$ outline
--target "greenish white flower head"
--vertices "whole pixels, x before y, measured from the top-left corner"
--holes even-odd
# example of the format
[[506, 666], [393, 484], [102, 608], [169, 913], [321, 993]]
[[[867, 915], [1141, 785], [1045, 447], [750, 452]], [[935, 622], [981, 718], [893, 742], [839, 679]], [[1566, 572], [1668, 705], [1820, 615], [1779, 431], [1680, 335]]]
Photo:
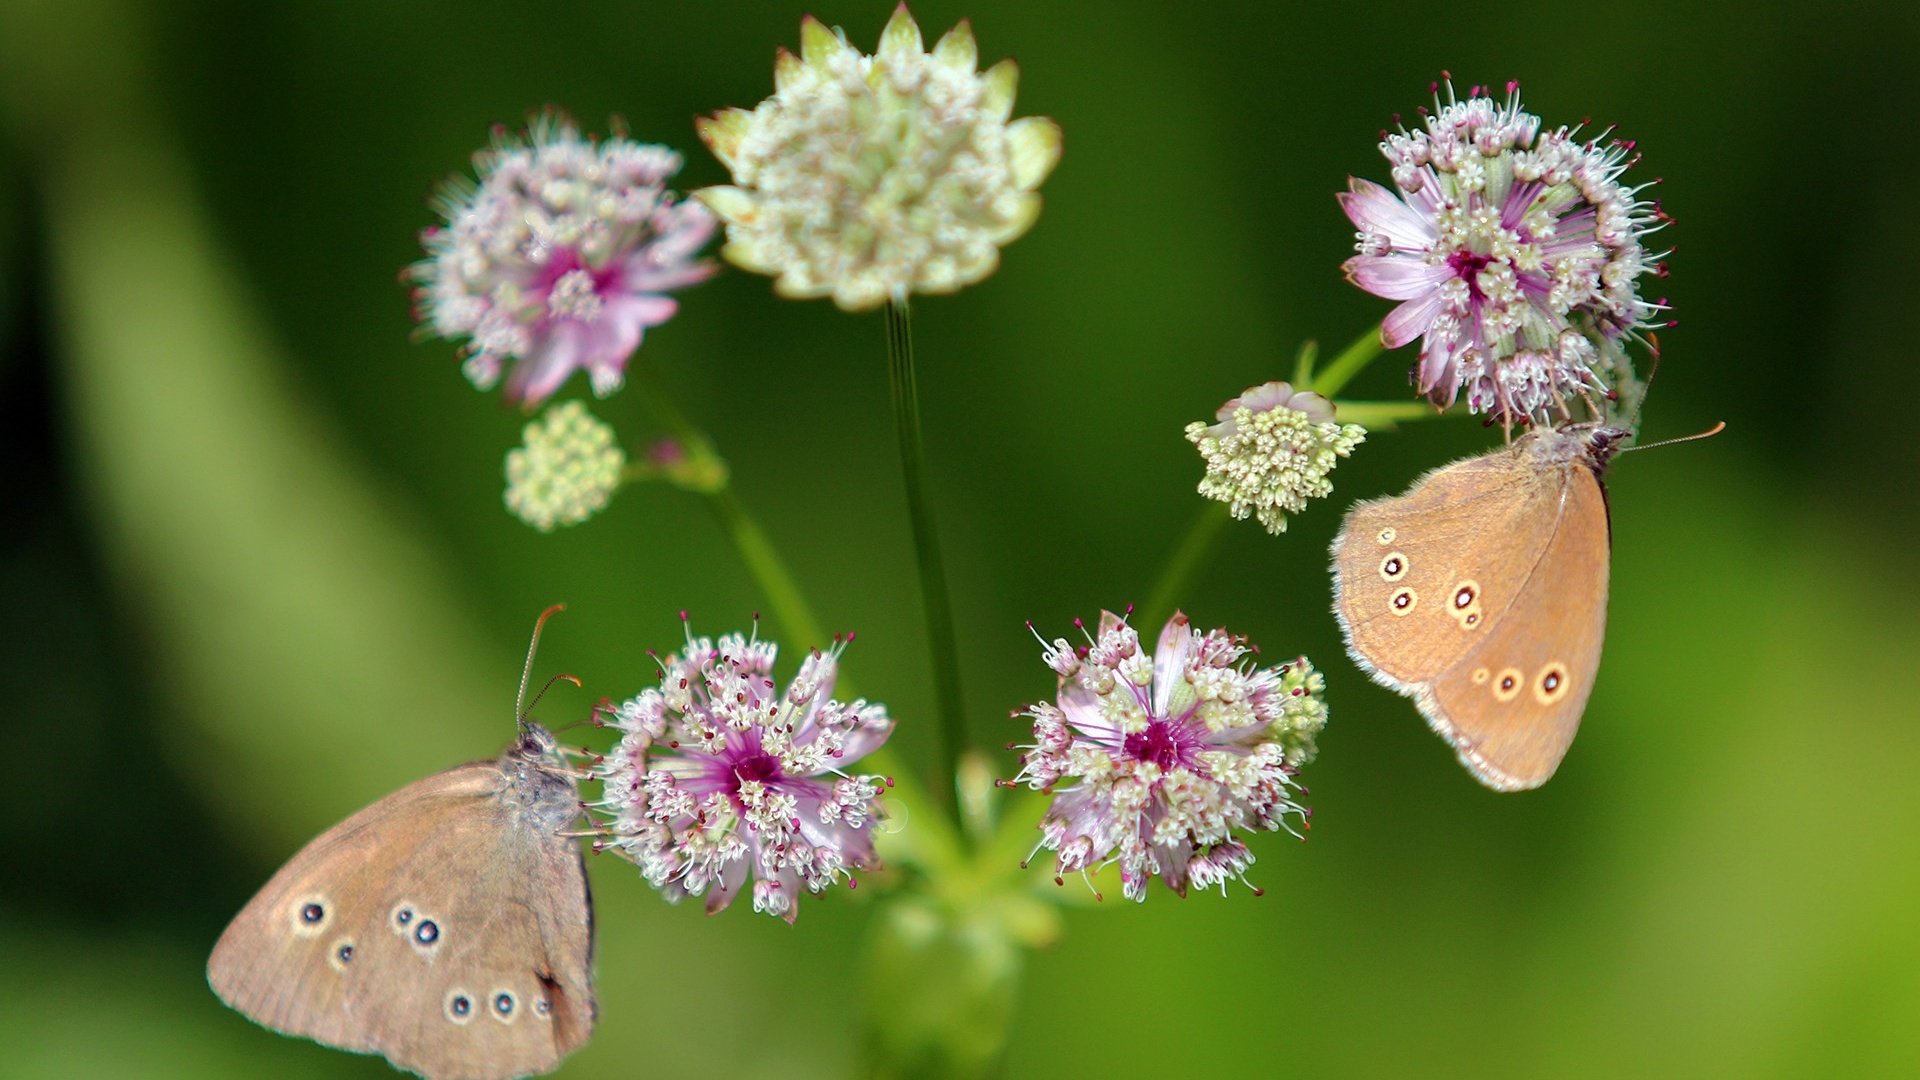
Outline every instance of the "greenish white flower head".
[[1060, 159], [1062, 131], [1050, 118], [1011, 119], [1018, 70], [1010, 59], [981, 72], [970, 24], [962, 21], [929, 51], [903, 3], [886, 26], [875, 54], [869, 57], [811, 16], [803, 21], [799, 57], [780, 49], [775, 66], [775, 93], [752, 110], [728, 109], [696, 122], [700, 136], [732, 174], [734, 183], [695, 192], [726, 224], [725, 258], [746, 270], [776, 276], [775, 290], [793, 299], [831, 296], [842, 309], [859, 312], [916, 293], [949, 293], [989, 276], [998, 266], [1000, 247], [1026, 232], [1040, 213], [1038, 187]]
[[552, 407], [525, 428], [523, 445], [509, 452], [504, 463], [507, 486], [503, 500], [516, 517], [544, 533], [559, 526], [581, 524], [606, 506], [621, 481], [627, 459], [611, 427], [593, 416], [579, 401], [569, 401]]
[[1198, 448], [1207, 468], [1198, 488], [1200, 495], [1227, 503], [1234, 519], [1255, 516], [1271, 534], [1285, 531], [1288, 514], [1303, 512], [1309, 499], [1331, 494], [1330, 471], [1366, 437], [1361, 425], [1337, 423], [1332, 403], [1314, 392], [1294, 390], [1287, 382], [1268, 382], [1226, 402], [1217, 412], [1218, 424], [1192, 423], [1186, 429], [1186, 438]]

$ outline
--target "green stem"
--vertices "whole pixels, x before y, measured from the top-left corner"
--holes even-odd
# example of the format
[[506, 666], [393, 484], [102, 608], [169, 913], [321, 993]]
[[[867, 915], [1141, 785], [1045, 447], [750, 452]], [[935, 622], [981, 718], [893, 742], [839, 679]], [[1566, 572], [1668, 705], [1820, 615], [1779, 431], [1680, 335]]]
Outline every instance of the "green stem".
[[1217, 543], [1231, 517], [1225, 504], [1208, 499], [1193, 520], [1154, 585], [1142, 610], [1143, 619], [1140, 625], [1149, 629], [1156, 628], [1171, 615], [1181, 595], [1188, 590]]
[[1314, 378], [1311, 389], [1322, 396], [1331, 399], [1355, 376], [1384, 351], [1378, 327], [1374, 327], [1360, 335]]
[[911, 528], [915, 547], [920, 589], [930, 651], [940, 737], [937, 792], [946, 808], [955, 809], [959, 752], [965, 744], [965, 719], [952, 607], [934, 515], [928, 496], [909, 313], [905, 299], [890, 300], [886, 313], [887, 342], [892, 396]]
[[758, 586], [776, 621], [791, 636], [806, 646], [824, 649], [831, 643], [808, 605], [792, 573], [778, 553], [771, 539], [729, 486], [710, 494], [707, 502]]
[[1430, 403], [1423, 400], [1401, 402], [1395, 401], [1336, 401], [1336, 419], [1344, 423], [1357, 423], [1371, 432], [1393, 430], [1399, 423], [1437, 418], [1443, 415]]
[[[728, 483], [702, 494], [758, 587], [775, 621], [787, 635], [804, 643], [825, 647], [829, 641], [790, 568], [779, 554], [771, 538]], [[881, 843], [923, 866], [930, 873], [943, 872], [959, 865], [959, 850], [954, 825], [938, 807], [929, 805], [920, 793], [926, 789], [890, 748], [882, 747], [864, 759], [874, 770], [894, 777], [907, 776], [909, 782], [896, 784], [886, 796], [907, 830], [894, 839], [883, 833]], [[659, 423], [688, 445], [710, 448], [708, 437], [685, 416], [647, 364], [635, 364], [630, 373], [630, 386]], [[842, 674], [835, 683], [839, 696], [858, 696], [852, 680]]]
[[[1217, 545], [1229, 516], [1223, 504], [1209, 502], [1192, 521], [1152, 590], [1143, 611], [1143, 626], [1153, 627], [1170, 615], [1180, 596], [1190, 585]], [[1295, 379], [1311, 383], [1310, 389], [1330, 399], [1383, 351], [1378, 325], [1359, 335], [1322, 370], [1313, 374], [1318, 352], [1312, 342], [1305, 344], [1295, 362]], [[1432, 415], [1433, 410], [1425, 402], [1340, 403], [1338, 419], [1387, 430], [1398, 422]]]
[[[824, 648], [828, 640], [794, 576], [769, 537], [730, 485], [708, 494], [707, 501], [758, 586], [777, 622], [791, 635]], [[890, 860], [897, 854], [921, 865], [930, 875], [946, 872], [959, 865], [960, 850], [954, 825], [942, 805], [929, 805], [921, 794], [928, 786], [917, 781], [891, 748], [883, 747], [872, 752], [861, 764], [892, 777], [907, 776], [907, 782], [894, 784], [885, 797], [906, 833], [882, 835], [882, 854]], [[858, 697], [853, 681], [843, 674], [836, 681], [836, 697]], [[951, 794], [951, 771], [932, 790]]]
[[706, 434], [683, 413], [659, 379], [651, 364], [643, 359], [630, 366], [628, 386], [657, 420], [690, 450], [695, 446], [710, 447], [711, 443]]

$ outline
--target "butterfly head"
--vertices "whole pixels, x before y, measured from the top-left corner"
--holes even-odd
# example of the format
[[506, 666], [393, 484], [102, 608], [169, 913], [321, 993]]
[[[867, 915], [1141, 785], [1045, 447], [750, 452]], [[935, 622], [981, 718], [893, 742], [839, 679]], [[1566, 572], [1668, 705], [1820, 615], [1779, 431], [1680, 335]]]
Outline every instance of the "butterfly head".
[[1604, 475], [1612, 459], [1632, 437], [1628, 429], [1607, 424], [1590, 422], [1569, 424], [1535, 430], [1514, 445], [1517, 452], [1524, 448], [1538, 467], [1549, 470], [1563, 468], [1575, 462], [1583, 462], [1598, 475]]
[[1604, 473], [1614, 455], [1618, 453], [1632, 437], [1631, 429], [1603, 424], [1594, 424], [1585, 431], [1585, 453], [1597, 472]]
[[509, 756], [531, 764], [563, 764], [564, 760], [558, 748], [558, 741], [552, 732], [539, 723], [531, 720], [522, 719], [518, 737], [508, 752]]
[[524, 813], [535, 816], [551, 829], [562, 829], [579, 815], [577, 774], [569, 765], [554, 735], [542, 725], [529, 720], [522, 722], [520, 735], [501, 757], [500, 766], [509, 782], [509, 799]]

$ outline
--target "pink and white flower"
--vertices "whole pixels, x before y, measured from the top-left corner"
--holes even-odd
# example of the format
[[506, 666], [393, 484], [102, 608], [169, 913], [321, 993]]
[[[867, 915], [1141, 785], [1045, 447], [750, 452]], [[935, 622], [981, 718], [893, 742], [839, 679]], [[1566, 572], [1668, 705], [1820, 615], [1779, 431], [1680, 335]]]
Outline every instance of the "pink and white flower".
[[1326, 723], [1322, 678], [1303, 656], [1274, 668], [1256, 668], [1244, 640], [1219, 629], [1201, 634], [1178, 612], [1167, 622], [1152, 656], [1142, 650], [1139, 636], [1123, 617], [1106, 612], [1085, 646], [1075, 648], [1062, 638], [1045, 645], [1043, 659], [1060, 675], [1057, 703], [1041, 702], [1018, 714], [1033, 720], [1034, 742], [1024, 748], [1017, 782], [1056, 796], [1041, 823], [1040, 849], [1055, 851], [1057, 877], [1118, 864], [1125, 897], [1142, 902], [1149, 878], [1157, 876], [1177, 894], [1241, 880], [1255, 859], [1236, 832], [1306, 828], [1312, 812], [1294, 799], [1306, 792], [1294, 780], [1297, 769], [1315, 756], [1314, 738]]
[[807, 657], [783, 694], [771, 676], [778, 647], [734, 633], [714, 641], [689, 635], [683, 655], [661, 660], [661, 684], [608, 711], [607, 722], [624, 735], [598, 771], [605, 788], [597, 809], [608, 818], [600, 846], [634, 860], [649, 883], [673, 900], [705, 894], [709, 914], [725, 909], [750, 880], [753, 909], [794, 921], [801, 891], [820, 893], [839, 879], [854, 885], [853, 870], [878, 866], [871, 835], [877, 799], [890, 780], [842, 771], [883, 744], [893, 726], [881, 705], [831, 700], [840, 655], [850, 637]]
[[1354, 177], [1338, 201], [1357, 229], [1357, 254], [1343, 265], [1349, 280], [1372, 294], [1402, 302], [1384, 321], [1380, 337], [1389, 349], [1422, 339], [1414, 380], [1418, 390], [1444, 409], [1464, 391], [1469, 410], [1507, 423], [1544, 420], [1575, 397], [1631, 388], [1634, 380], [1623, 346], [1657, 326], [1665, 304], [1643, 300], [1637, 291], [1642, 274], [1663, 274], [1665, 253], [1648, 254], [1641, 241], [1667, 221], [1655, 202], [1639, 197], [1647, 185], [1625, 187], [1621, 176], [1638, 158], [1630, 141], [1580, 137], [1577, 126], [1541, 133], [1541, 120], [1521, 108], [1515, 82], [1501, 105], [1475, 87], [1465, 99], [1455, 99], [1450, 83], [1421, 128], [1386, 135], [1380, 149], [1391, 164], [1395, 191]]
[[712, 214], [698, 201], [681, 201], [666, 185], [683, 163], [674, 150], [614, 136], [598, 143], [582, 136], [570, 121], [550, 113], [535, 120], [523, 137], [497, 132], [492, 147], [475, 155], [478, 185], [457, 177], [436, 200], [447, 225], [422, 232], [428, 258], [413, 267], [417, 318], [441, 337], [466, 340], [464, 372], [477, 387], [488, 390], [506, 375], [505, 398], [530, 410], [552, 395], [577, 369], [586, 371], [596, 396], [616, 391], [646, 329], [667, 322], [678, 308], [667, 292], [706, 279], [715, 266], [695, 257], [717, 226]]

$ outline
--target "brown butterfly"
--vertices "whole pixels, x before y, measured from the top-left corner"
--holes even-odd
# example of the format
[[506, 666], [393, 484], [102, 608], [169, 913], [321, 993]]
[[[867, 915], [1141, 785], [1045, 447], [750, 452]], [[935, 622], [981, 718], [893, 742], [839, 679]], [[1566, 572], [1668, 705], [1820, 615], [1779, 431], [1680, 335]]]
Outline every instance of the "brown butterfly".
[[223, 1002], [268, 1028], [353, 1052], [380, 1054], [398, 1068], [445, 1080], [490, 1080], [548, 1071], [589, 1039], [596, 1015], [591, 968], [593, 937], [591, 899], [580, 852], [566, 831], [581, 812], [576, 778], [553, 734], [519, 714], [519, 737], [496, 759], [465, 764], [413, 783], [356, 813], [309, 843], [269, 881], [225, 929], [208, 962], [208, 982]]
[[1535, 788], [1552, 777], [1574, 738], [1599, 665], [1606, 616], [1611, 524], [1603, 476], [1629, 429], [1594, 422], [1533, 430], [1507, 447], [1441, 467], [1420, 478], [1405, 495], [1358, 503], [1350, 510], [1333, 545], [1335, 611], [1352, 657], [1378, 682], [1413, 699], [1420, 712], [1482, 783], [1501, 791]]

